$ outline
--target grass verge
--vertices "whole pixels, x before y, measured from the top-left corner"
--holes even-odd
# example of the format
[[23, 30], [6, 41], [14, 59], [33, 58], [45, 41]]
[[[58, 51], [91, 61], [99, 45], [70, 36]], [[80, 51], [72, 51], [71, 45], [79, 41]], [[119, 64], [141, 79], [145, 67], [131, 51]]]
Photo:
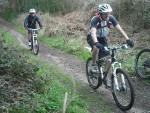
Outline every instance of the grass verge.
[[61, 50], [67, 53], [74, 55], [83, 60], [86, 60], [89, 56], [90, 58], [90, 52], [89, 52], [83, 47], [82, 42], [80, 39], [72, 39], [74, 38], [66, 39], [65, 37], [61, 36], [55, 36], [49, 37], [43, 36], [39, 38], [41, 43], [42, 43], [46, 45], [50, 48], [56, 48]]
[[[21, 47], [19, 47], [18, 43], [9, 32], [5, 32], [5, 35], [2, 36], [2, 39], [5, 40], [5, 43], [8, 48], [10, 48], [17, 45], [19, 50], [20, 49], [22, 50], [18, 52], [21, 52], [28, 57], [27, 62], [29, 64], [31, 64], [37, 67], [36, 76], [32, 76], [34, 81], [35, 82], [29, 80], [30, 83], [24, 83], [29, 85], [31, 87], [28, 87], [27, 90], [25, 86], [24, 89], [28, 91], [23, 93], [27, 93], [25, 97], [21, 100], [15, 104], [10, 104], [10, 106], [7, 106], [6, 109], [0, 109], [2, 112], [7, 111], [11, 113], [54, 113], [58, 112], [62, 113], [64, 97], [65, 93], [68, 92], [68, 101], [66, 102], [69, 102], [66, 113], [76, 113], [80, 112], [85, 113], [89, 113], [87, 109], [87, 106], [85, 102], [81, 99], [79, 95], [73, 92], [74, 91], [72, 81], [70, 77], [62, 73], [57, 67], [52, 64], [48, 64], [40, 59], [40, 58], [31, 54], [30, 51], [26, 50]], [[0, 29], [1, 32], [4, 32], [4, 29]], [[29, 78], [24, 78], [27, 79]], [[28, 90], [31, 89], [33, 90]]]

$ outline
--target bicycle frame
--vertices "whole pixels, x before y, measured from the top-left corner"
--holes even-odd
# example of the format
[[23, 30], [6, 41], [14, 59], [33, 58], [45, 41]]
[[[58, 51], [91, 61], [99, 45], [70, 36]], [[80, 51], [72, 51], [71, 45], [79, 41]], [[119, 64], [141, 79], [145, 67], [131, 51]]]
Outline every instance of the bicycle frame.
[[37, 37], [37, 35], [36, 31], [37, 31], [41, 28], [35, 29], [29, 28], [29, 29], [31, 32], [31, 39], [34, 45], [34, 42]]
[[33, 45], [37, 42], [35, 42], [37, 38], [37, 34], [34, 30], [31, 34], [31, 37], [33, 44], [32, 46], [35, 46]]
[[[35, 55], [37, 55], [39, 50], [39, 47], [37, 39], [37, 35], [36, 31], [37, 31], [41, 28], [35, 29], [29, 28], [29, 29], [31, 32], [31, 49]], [[35, 47], [36, 45], [36, 49]]]
[[[96, 63], [97, 63], [99, 68], [99, 72], [92, 72], [90, 67], [92, 64], [92, 57], [88, 58], [86, 64], [86, 73], [88, 82], [91, 88], [96, 89], [103, 84], [104, 84], [106, 89], [109, 88], [110, 88], [114, 99], [116, 104], [120, 109], [125, 111], [126, 110], [130, 110], [134, 103], [134, 90], [132, 85], [129, 79], [128, 75], [122, 68], [121, 63], [117, 61], [115, 55], [117, 50], [120, 49], [124, 49], [128, 48], [127, 45], [128, 44], [121, 44], [123, 45], [113, 48], [108, 48], [111, 53], [109, 56], [99, 57]], [[110, 79], [111, 85], [110, 87], [108, 83], [106, 82], [110, 80], [106, 78], [110, 76], [111, 77]]]
[[[120, 90], [118, 83], [118, 82], [116, 74], [116, 70], [119, 68], [123, 68], [121, 67], [121, 63], [117, 62], [115, 58], [115, 52], [116, 50], [122, 48], [121, 47], [117, 48], [113, 48], [113, 49], [108, 48], [110, 49], [112, 53], [111, 54], [111, 64], [110, 62], [109, 67], [106, 71], [105, 76], [103, 73], [103, 69], [100, 65], [100, 73], [103, 81], [106, 77], [107, 79], [108, 73], [110, 70], [111, 69], [112, 69], [112, 73], [114, 78], [115, 84], [116, 89], [119, 90]], [[125, 79], [123, 75], [121, 75], [121, 79], [123, 84], [122, 84], [125, 89]], [[108, 61], [108, 58], [103, 59], [106, 61], [104, 62]]]

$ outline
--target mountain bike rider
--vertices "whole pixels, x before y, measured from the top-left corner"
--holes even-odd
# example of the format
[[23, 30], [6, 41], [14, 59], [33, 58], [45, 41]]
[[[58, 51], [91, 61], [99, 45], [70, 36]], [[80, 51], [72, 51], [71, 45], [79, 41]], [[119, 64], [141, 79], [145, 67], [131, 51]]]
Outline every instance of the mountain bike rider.
[[91, 20], [90, 31], [88, 35], [87, 36], [87, 40], [88, 44], [92, 47], [92, 63], [93, 61], [92, 67], [92, 71], [94, 72], [98, 72], [98, 68], [96, 64], [96, 60], [98, 57], [98, 53], [103, 56], [104, 55], [105, 55], [109, 54], [108, 50], [104, 47], [108, 47], [107, 40], [109, 34], [109, 30], [112, 26], [116, 28], [123, 36], [126, 40], [127, 44], [131, 47], [135, 46], [134, 45], [133, 41], [130, 39], [129, 38], [126, 33], [119, 24], [115, 17], [109, 13], [113, 12], [112, 11], [111, 5], [103, 3], [105, 4], [99, 4], [98, 9], [97, 7], [97, 12], [96, 16], [94, 16]]
[[29, 43], [28, 43], [30, 47], [31, 45], [31, 31], [29, 31], [29, 28], [36, 29], [37, 28], [36, 23], [38, 23], [40, 28], [42, 29], [43, 26], [40, 19], [36, 14], [36, 10], [34, 9], [30, 9], [29, 11], [29, 15], [27, 15], [24, 21], [24, 27], [28, 32], [28, 39]]

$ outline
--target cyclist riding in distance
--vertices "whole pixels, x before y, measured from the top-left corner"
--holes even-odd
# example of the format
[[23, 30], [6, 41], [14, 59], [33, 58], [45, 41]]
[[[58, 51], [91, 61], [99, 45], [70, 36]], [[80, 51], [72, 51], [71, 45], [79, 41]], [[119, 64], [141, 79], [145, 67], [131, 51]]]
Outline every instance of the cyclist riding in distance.
[[96, 64], [96, 61], [98, 57], [98, 53], [99, 53], [101, 57], [102, 56], [108, 54], [109, 54], [107, 48], [106, 50], [107, 45], [108, 47], [107, 40], [109, 34], [109, 30], [111, 26], [114, 26], [123, 36], [126, 40], [127, 44], [131, 47], [135, 46], [134, 45], [133, 41], [130, 39], [129, 38], [126, 33], [119, 24], [119, 23], [114, 16], [110, 14], [112, 11], [111, 5], [103, 3], [105, 4], [99, 4], [98, 9], [97, 7], [97, 12], [96, 16], [94, 16], [91, 20], [90, 31], [88, 35], [87, 36], [87, 40], [88, 44], [92, 47], [92, 63], [93, 61], [92, 67], [92, 71], [94, 72], [98, 72], [98, 68]]
[[43, 26], [40, 19], [36, 14], [36, 10], [34, 9], [30, 9], [29, 11], [29, 15], [27, 15], [24, 21], [24, 27], [28, 32], [28, 39], [29, 43], [28, 43], [30, 47], [31, 45], [31, 30], [30, 32], [29, 28], [36, 29], [37, 28], [36, 23], [38, 23], [40, 28], [42, 29]]

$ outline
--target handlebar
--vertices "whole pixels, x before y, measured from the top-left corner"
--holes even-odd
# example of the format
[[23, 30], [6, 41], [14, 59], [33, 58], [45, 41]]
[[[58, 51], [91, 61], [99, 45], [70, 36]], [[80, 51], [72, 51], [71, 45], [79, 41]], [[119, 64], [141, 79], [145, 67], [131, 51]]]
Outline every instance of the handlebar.
[[32, 29], [33, 28], [28, 28], [29, 31], [36, 31], [40, 30], [40, 28]]
[[124, 49], [128, 49], [129, 48], [128, 44], [125, 43], [118, 46], [114, 47], [111, 47], [113, 48], [108, 47], [109, 50], [113, 50]]

